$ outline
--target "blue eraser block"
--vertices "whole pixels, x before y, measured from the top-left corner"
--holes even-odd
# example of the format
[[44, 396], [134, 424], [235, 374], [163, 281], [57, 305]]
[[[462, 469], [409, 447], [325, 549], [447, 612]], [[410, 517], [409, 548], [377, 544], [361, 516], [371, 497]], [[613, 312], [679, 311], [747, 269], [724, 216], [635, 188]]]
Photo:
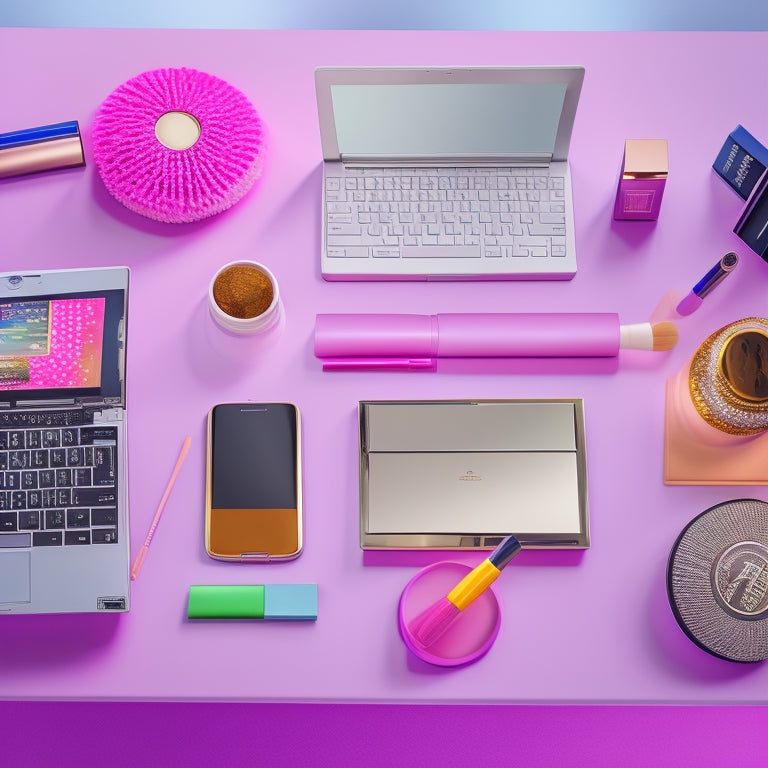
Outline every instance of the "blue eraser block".
[[739, 124], [736, 129], [729, 135], [713, 164], [713, 168], [745, 201], [768, 166], [768, 149]]
[[265, 586], [264, 620], [316, 620], [318, 609], [318, 589], [317, 584], [271, 584]]

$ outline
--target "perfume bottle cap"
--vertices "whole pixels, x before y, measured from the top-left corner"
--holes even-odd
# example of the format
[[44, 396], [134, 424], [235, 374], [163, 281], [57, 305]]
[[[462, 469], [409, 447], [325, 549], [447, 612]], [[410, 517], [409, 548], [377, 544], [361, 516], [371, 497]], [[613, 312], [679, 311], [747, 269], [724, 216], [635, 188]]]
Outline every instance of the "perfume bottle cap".
[[720, 356], [719, 365], [724, 380], [731, 388], [736, 396], [755, 402], [764, 402], [768, 400], [768, 334], [763, 330], [754, 329], [737, 332], [724, 343]]

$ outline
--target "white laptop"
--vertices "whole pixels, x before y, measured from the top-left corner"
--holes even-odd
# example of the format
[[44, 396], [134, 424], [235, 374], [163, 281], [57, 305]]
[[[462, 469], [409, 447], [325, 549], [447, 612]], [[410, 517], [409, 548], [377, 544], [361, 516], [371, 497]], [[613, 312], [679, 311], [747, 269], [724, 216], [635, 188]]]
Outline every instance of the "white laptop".
[[428, 280], [571, 279], [577, 271], [568, 151], [584, 74], [583, 66], [558, 67], [397, 68], [317, 68], [315, 78], [323, 159], [322, 276], [328, 280]]
[[120, 612], [129, 610], [129, 545], [125, 424], [125, 348], [129, 275], [127, 267], [0, 273], [0, 613]]

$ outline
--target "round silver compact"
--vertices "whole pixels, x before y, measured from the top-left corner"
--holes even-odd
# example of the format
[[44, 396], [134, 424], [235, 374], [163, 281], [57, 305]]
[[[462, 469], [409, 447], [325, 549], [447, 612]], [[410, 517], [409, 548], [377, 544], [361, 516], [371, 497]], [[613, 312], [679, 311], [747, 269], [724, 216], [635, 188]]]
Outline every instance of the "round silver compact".
[[706, 510], [689, 523], [679, 536], [670, 553], [667, 576], [667, 592], [672, 610], [682, 629], [695, 643], [708, 652], [723, 659], [740, 662], [756, 662], [768, 659], [768, 503], [752, 499], [740, 499], [726, 502]]

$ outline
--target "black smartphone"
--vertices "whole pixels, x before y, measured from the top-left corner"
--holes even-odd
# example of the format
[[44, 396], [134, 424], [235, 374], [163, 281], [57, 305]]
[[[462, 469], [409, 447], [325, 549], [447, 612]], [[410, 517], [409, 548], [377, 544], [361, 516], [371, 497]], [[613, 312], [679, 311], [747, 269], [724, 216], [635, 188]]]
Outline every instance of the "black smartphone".
[[206, 474], [206, 521], [205, 530], [206, 550], [211, 557], [224, 560], [263, 562], [297, 557], [302, 550], [301, 430], [299, 409], [291, 403], [247, 403], [221, 403], [210, 410], [208, 418], [208, 442]]

